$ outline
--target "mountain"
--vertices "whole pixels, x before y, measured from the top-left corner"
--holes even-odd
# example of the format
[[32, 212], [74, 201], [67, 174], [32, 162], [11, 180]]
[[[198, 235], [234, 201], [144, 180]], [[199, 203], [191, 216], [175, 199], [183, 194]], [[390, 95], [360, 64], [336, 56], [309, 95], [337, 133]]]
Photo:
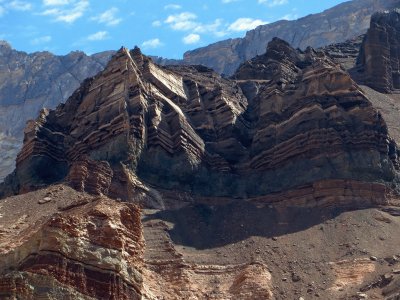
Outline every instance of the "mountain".
[[[0, 294], [0, 298], [116, 299], [397, 299], [400, 295], [400, 257], [398, 242], [400, 238], [399, 157], [399, 119], [391, 107], [396, 107], [396, 94], [384, 94], [355, 82], [347, 71], [362, 70], [364, 51], [354, 51], [361, 44], [361, 49], [369, 49], [371, 30], [365, 37], [317, 50], [309, 47], [303, 51], [276, 37], [268, 43], [267, 52], [241, 64], [230, 80], [203, 66], [157, 66], [137, 48], [130, 50], [121, 48], [101, 72], [83, 82], [67, 101], [53, 110], [43, 109], [37, 119], [27, 123], [23, 147], [18, 156], [15, 170], [0, 187]], [[373, 20], [380, 19], [380, 33], [391, 27], [395, 12], [374, 15]], [[371, 60], [382, 61], [387, 51], [371, 51]], [[389, 40], [398, 41], [397, 31], [387, 31]]]
[[[397, 57], [399, 11], [374, 13], [367, 35], [318, 49], [295, 49], [287, 42], [276, 37], [268, 43], [267, 51], [241, 64], [230, 80], [203, 66], [158, 66], [138, 49], [120, 49], [100, 73], [85, 80], [64, 104], [59, 104], [54, 110], [42, 109], [37, 119], [27, 123], [22, 149], [19, 153], [15, 170], [0, 187], [0, 299], [308, 299], [378, 299], [395, 300], [400, 298], [400, 205], [399, 188], [400, 98], [397, 89]], [[379, 63], [377, 67], [371, 67], [370, 61]]]
[[[296, 51], [285, 42], [277, 38], [270, 42], [267, 53], [243, 64], [234, 75], [234, 81], [225, 80], [208, 68], [185, 66], [159, 67], [137, 49], [130, 51], [121, 48], [103, 72], [84, 82], [65, 104], [59, 105], [55, 111], [43, 110], [37, 120], [30, 122], [25, 130], [24, 146], [17, 158], [16, 172], [6, 179], [4, 186], [11, 194], [31, 190], [38, 186], [69, 180], [74, 187], [89, 192], [100, 193], [127, 200], [136, 181], [129, 180], [134, 174], [141, 180], [163, 189], [176, 189], [202, 197], [216, 197], [257, 198], [273, 193], [285, 193], [289, 190], [303, 189], [321, 180], [343, 180], [343, 190], [352, 189], [345, 180], [354, 180], [368, 183], [377, 181], [392, 182], [397, 176], [397, 145], [389, 136], [385, 122], [347, 73], [322, 53], [309, 48], [304, 52]], [[269, 186], [254, 184], [262, 178]]]
[[[47, 52], [38, 52], [30, 54], [12, 49], [8, 43], [1, 41], [0, 46], [0, 152], [0, 181], [13, 170], [15, 157], [22, 143], [23, 131], [27, 120], [35, 118], [42, 107], [54, 108], [60, 103], [65, 101], [79, 86], [83, 80], [96, 74], [104, 68], [114, 51], [108, 51], [88, 56], [82, 52], [73, 52], [64, 56], [57, 56]], [[8, 157], [12, 159], [10, 163]]]
[[83, 82], [67, 101], [53, 110], [43, 109], [37, 119], [27, 124], [23, 146], [18, 156], [15, 170], [0, 187], [0, 298], [157, 299], [397, 299], [400, 294], [400, 254], [398, 248], [400, 237], [400, 218], [398, 136], [392, 137], [391, 124], [400, 124], [386, 109], [378, 110], [376, 104], [387, 105], [382, 93], [356, 83], [336, 59], [348, 63], [356, 56], [350, 47], [358, 42], [331, 46], [329, 50], [295, 49], [277, 37], [268, 42], [267, 52], [241, 64], [230, 80], [203, 66], [157, 66], [137, 48], [130, 50], [121, 48], [101, 72]]
[[247, 32], [245, 38], [230, 39], [218, 42], [205, 47], [186, 52], [183, 59], [185, 64], [201, 64], [214, 69], [217, 72], [232, 75], [241, 63], [265, 52], [266, 46], [274, 37], [278, 37], [287, 41], [295, 48], [299, 48], [304, 49], [309, 46], [317, 48], [331, 44], [341, 42], [358, 36], [365, 33], [369, 26], [371, 15], [375, 12], [381, 10], [388, 10], [400, 6], [400, 0], [353, 0], [338, 5], [321, 13], [310, 15], [296, 20], [290, 21], [283, 20], [269, 24], [260, 26], [253, 30]]
[[[81, 52], [73, 52], [65, 56], [56, 56], [48, 52], [41, 52], [30, 54], [14, 50], [5, 42], [0, 42], [0, 181], [13, 170], [15, 158], [22, 144], [23, 129], [27, 120], [35, 118], [40, 109], [44, 107], [55, 108], [57, 104], [65, 101], [85, 78], [96, 75], [103, 68], [115, 51], [108, 51], [88, 56]], [[294, 21], [281, 21], [261, 26], [247, 33], [245, 38], [222, 41], [202, 48], [187, 52], [182, 60], [174, 60], [157, 57], [152, 57], [153, 61], [162, 65], [182, 65], [201, 64], [214, 69], [219, 73], [232, 75], [238, 66], [243, 62], [265, 52], [267, 43], [276, 36], [288, 41], [295, 47], [305, 48], [309, 46], [318, 47], [354, 38], [366, 32], [371, 14], [377, 10], [387, 9], [399, 6], [399, 0], [355, 0], [344, 3], [318, 14], [311, 15]], [[351, 57], [347, 65], [354, 63]]]

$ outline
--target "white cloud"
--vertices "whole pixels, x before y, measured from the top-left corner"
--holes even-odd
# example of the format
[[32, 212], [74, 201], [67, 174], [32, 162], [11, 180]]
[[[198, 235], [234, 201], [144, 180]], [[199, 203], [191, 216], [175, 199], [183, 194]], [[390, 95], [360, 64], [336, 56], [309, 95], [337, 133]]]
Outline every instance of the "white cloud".
[[52, 16], [54, 17], [54, 21], [60, 22], [71, 23], [75, 22], [75, 21], [83, 16], [85, 11], [89, 6], [89, 0], [65, 0], [68, 2], [63, 2], [63, 0], [44, 0], [44, 4], [47, 6], [63, 6], [61, 7], [48, 9], [42, 12], [41, 15]]
[[177, 4], [167, 4], [169, 5], [165, 5], [164, 8], [166, 10], [178, 10], [182, 8], [182, 6]]
[[43, 5], [48, 6], [60, 6], [69, 4], [69, 0], [43, 0]]
[[198, 23], [193, 29], [193, 31], [199, 33], [204, 33], [209, 32], [219, 35], [217, 34], [223, 31], [219, 28], [222, 26], [223, 20], [221, 19], [217, 19], [212, 23], [208, 24], [204, 24]]
[[298, 15], [293, 13], [290, 13], [285, 15], [281, 18], [284, 20], [293, 20], [298, 19]]
[[37, 45], [50, 42], [52, 39], [52, 37], [50, 36], [44, 36], [36, 38], [35, 38], [30, 41], [31, 44], [33, 45]]
[[182, 13], [168, 16], [164, 23], [166, 23], [170, 25], [172, 29], [184, 31], [193, 29], [194, 28], [199, 24], [193, 20], [197, 19], [197, 15], [194, 14], [189, 12], [184, 12]]
[[42, 12], [41, 15], [47, 16], [48, 15], [55, 15], [60, 13], [60, 10], [55, 8], [53, 9], [48, 9]]
[[16, 0], [14, 0], [7, 4], [7, 8], [14, 10], [23, 11], [27, 11], [32, 9], [32, 4], [28, 2]]
[[220, 37], [226, 34], [224, 30], [221, 29], [223, 21], [222, 19], [217, 19], [212, 23], [206, 24], [196, 21], [197, 15], [193, 13], [189, 12], [183, 12], [181, 13], [168, 16], [164, 23], [168, 24], [173, 30], [180, 31], [191, 31], [195, 33], [211, 33], [219, 37]]
[[273, 7], [287, 4], [288, 2], [288, 0], [258, 0], [258, 3], [261, 4], [265, 4], [270, 7]]
[[9, 3], [6, 3], [6, 1], [0, 0], [0, 17], [1, 17], [6, 14], [8, 10], [21, 11], [27, 11], [32, 9], [32, 4], [28, 2], [19, 0], [7, 1]]
[[87, 40], [92, 41], [99, 41], [104, 40], [108, 38], [108, 32], [106, 31], [100, 31], [98, 32], [97, 32], [88, 36], [87, 39]]
[[91, 18], [91, 20], [97, 21], [99, 23], [103, 23], [109, 26], [114, 26], [119, 24], [122, 20], [121, 18], [117, 18], [116, 15], [118, 12], [119, 11], [118, 8], [114, 7], [113, 7], [108, 10], [104, 12], [97, 16]]
[[163, 46], [163, 43], [157, 38], [153, 39], [151, 39], [144, 42], [143, 42], [141, 46], [146, 49], [147, 47], [147, 49], [152, 48], [152, 49], [157, 48]]
[[188, 44], [194, 44], [200, 41], [200, 35], [196, 34], [192, 34], [194, 33], [190, 34], [186, 36], [182, 39], [183, 43]]
[[269, 22], [258, 19], [246, 18], [239, 18], [231, 24], [229, 25], [228, 30], [230, 31], [234, 31], [238, 32], [243, 31], [247, 31], [255, 28], [260, 25], [266, 24]]
[[160, 27], [162, 24], [162, 22], [158, 20], [154, 21], [152, 23], [153, 28], [154, 27]]

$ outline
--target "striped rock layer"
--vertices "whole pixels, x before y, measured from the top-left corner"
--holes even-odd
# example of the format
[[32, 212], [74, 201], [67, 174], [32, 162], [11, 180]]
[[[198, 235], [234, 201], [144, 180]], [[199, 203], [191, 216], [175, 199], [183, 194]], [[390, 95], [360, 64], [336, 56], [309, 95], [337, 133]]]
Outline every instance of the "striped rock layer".
[[[370, 193], [363, 203], [368, 206], [374, 198], [376, 202], [384, 201], [386, 192], [396, 187], [398, 164], [397, 144], [390, 138], [385, 121], [347, 72], [322, 52], [309, 48], [303, 52], [290, 47], [288, 43], [276, 38], [269, 43], [266, 53], [241, 65], [231, 80], [225, 79], [203, 66], [159, 67], [137, 49], [130, 51], [124, 48], [117, 52], [103, 72], [85, 81], [67, 102], [50, 111], [43, 110], [38, 119], [27, 125], [23, 149], [18, 156], [16, 171], [6, 179], [1, 190], [3, 195], [29, 191], [56, 182], [65, 181], [78, 190], [133, 201], [140, 197], [147, 204], [160, 197], [157, 190], [182, 192], [194, 197], [227, 197], [243, 199], [269, 199], [268, 195], [284, 195], [288, 192], [314, 186], [319, 181], [338, 183], [343, 192], [340, 196], [351, 201], [348, 195]], [[376, 190], [382, 197], [372, 197]]]

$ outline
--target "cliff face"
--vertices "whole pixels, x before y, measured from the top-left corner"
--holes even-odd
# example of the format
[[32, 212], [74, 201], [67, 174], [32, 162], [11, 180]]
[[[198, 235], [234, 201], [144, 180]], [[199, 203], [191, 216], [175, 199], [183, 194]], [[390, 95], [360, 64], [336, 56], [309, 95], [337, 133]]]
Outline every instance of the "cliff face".
[[[52, 109], [66, 100], [85, 78], [93, 76], [103, 69], [114, 51], [110, 51], [89, 56], [79, 52], [75, 52], [59, 57], [47, 52], [28, 54], [13, 50], [6, 42], [1, 42], [0, 47], [0, 133], [0, 152], [2, 156], [0, 163], [0, 181], [13, 170], [16, 151], [22, 146], [23, 129], [27, 120], [35, 118], [39, 110], [44, 107]], [[400, 6], [398, 0], [357, 0], [342, 4], [318, 14], [312, 15], [293, 21], [281, 21], [271, 24], [261, 26], [247, 33], [243, 39], [232, 39], [216, 43], [206, 47], [187, 52], [182, 60], [172, 60], [155, 57], [151, 58], [158, 64], [175, 64], [184, 65], [201, 64], [212, 68], [217, 72], [232, 75], [241, 63], [258, 55], [264, 53], [267, 43], [274, 37], [279, 37], [285, 39], [294, 47], [306, 48], [308, 46], [318, 47], [350, 39], [363, 33], [367, 30], [371, 14], [378, 10], [389, 9]], [[353, 63], [355, 53], [346, 52], [350, 49], [343, 49], [346, 53], [341, 58], [334, 54], [338, 61], [348, 66]], [[369, 82], [375, 82], [374, 78], [369, 78]]]
[[[175, 190], [190, 194], [193, 198], [216, 197], [231, 197], [271, 202], [285, 200], [287, 191], [292, 190], [300, 196], [297, 201], [315, 203], [318, 199], [318, 194], [335, 186], [340, 190], [330, 202], [360, 201], [363, 189], [368, 194], [365, 205], [385, 201], [385, 184], [390, 185], [396, 178], [398, 165], [397, 146], [389, 136], [385, 122], [347, 73], [325, 55], [310, 48], [303, 52], [295, 50], [282, 40], [275, 39], [269, 44], [266, 54], [247, 62], [240, 67], [232, 80], [226, 80], [204, 67], [177, 67], [161, 68], [154, 64], [137, 49], [130, 51], [122, 49], [116, 54], [105, 70], [95, 77], [87, 80], [66, 102], [53, 111], [44, 110], [36, 121], [28, 125], [22, 150], [18, 156], [16, 170], [3, 184], [3, 194], [21, 193], [58, 181], [66, 181], [79, 190], [129, 200], [146, 191], [144, 182], [160, 190]], [[167, 200], [153, 194], [145, 197], [145, 205], [164, 205]], [[272, 193], [283, 193], [271, 197]]]
[[397, 145], [390, 135], [384, 118], [367, 97], [376, 95], [362, 90], [332, 57], [355, 58], [351, 46], [337, 45], [326, 51], [295, 50], [285, 41], [275, 38], [268, 45], [266, 53], [242, 64], [230, 80], [203, 66], [157, 66], [137, 48], [130, 51], [121, 47], [101, 73], [84, 81], [68, 100], [53, 110], [43, 109], [37, 119], [27, 124], [22, 150], [18, 154], [16, 170], [0, 186], [0, 197], [20, 194], [0, 200], [0, 298], [47, 299], [283, 299], [310, 298], [333, 299], [383, 298], [397, 299], [400, 280], [398, 242], [400, 238], [399, 166]]
[[358, 72], [362, 77], [362, 81], [367, 85], [380, 92], [389, 93], [400, 89], [400, 47], [399, 43], [400, 39], [400, 10], [394, 10], [389, 12], [383, 12], [374, 14], [371, 19], [371, 25], [363, 41], [357, 63]]
[[[60, 103], [65, 101], [81, 83], [85, 78], [93, 76], [103, 69], [114, 51], [99, 53], [88, 57], [82, 52], [73, 52], [65, 56], [56, 56], [48, 52], [40, 52], [29, 54], [14, 50], [5, 42], [0, 42], [0, 131], [2, 135], [0, 139], [0, 153], [10, 153], [10, 142], [13, 148], [19, 148], [22, 144], [23, 131], [27, 120], [35, 118], [42, 107], [54, 108]], [[13, 170], [14, 156], [10, 159], [4, 156], [0, 163], [0, 181]]]
[[365, 33], [369, 26], [371, 16], [375, 11], [391, 9], [400, 6], [399, 0], [354, 0], [336, 6], [321, 13], [307, 16], [294, 21], [280, 21], [270, 24], [260, 26], [253, 30], [247, 32], [244, 38], [226, 40], [201, 48], [191, 51], [186, 52], [184, 56], [184, 62], [187, 64], [201, 64], [209, 67], [220, 73], [231, 75], [241, 63], [252, 58], [257, 55], [264, 53], [267, 43], [275, 37], [281, 38], [287, 41], [295, 48], [299, 48], [304, 49], [309, 46], [316, 48], [327, 45], [344, 41], [358, 36]]

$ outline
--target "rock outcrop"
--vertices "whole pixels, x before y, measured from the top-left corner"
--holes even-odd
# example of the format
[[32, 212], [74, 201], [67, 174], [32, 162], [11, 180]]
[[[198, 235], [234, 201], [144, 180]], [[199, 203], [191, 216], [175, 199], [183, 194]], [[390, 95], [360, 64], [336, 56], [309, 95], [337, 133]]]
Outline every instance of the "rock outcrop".
[[374, 14], [371, 19], [371, 25], [363, 41], [357, 63], [357, 72], [362, 74], [362, 81], [367, 85], [380, 92], [388, 93], [400, 90], [400, 10], [396, 10], [381, 12]]
[[163, 191], [172, 190], [187, 193], [191, 199], [230, 197], [245, 199], [269, 199], [267, 195], [276, 194], [273, 202], [284, 200], [286, 191], [307, 187], [312, 189], [308, 192], [302, 191], [299, 195], [315, 195], [313, 185], [322, 180], [332, 181], [328, 188], [337, 189], [338, 203], [349, 202], [362, 197], [367, 205], [385, 202], [385, 191], [397, 186], [398, 152], [396, 144], [389, 136], [385, 121], [346, 72], [322, 52], [309, 48], [304, 52], [292, 48], [288, 43], [276, 38], [270, 42], [266, 53], [243, 64], [231, 80], [223, 79], [211, 70], [201, 66], [179, 66], [163, 68], [156, 65], [137, 48], [131, 51], [123, 48], [114, 57], [102, 73], [85, 81], [69, 100], [53, 111], [43, 110], [37, 120], [27, 125], [23, 150], [18, 154], [16, 171], [7, 178], [2, 188], [3, 195], [25, 192], [59, 181], [68, 182], [78, 190], [129, 200], [141, 197], [146, 205], [164, 202]]
[[230, 200], [213, 205], [197, 204], [174, 210], [140, 210], [137, 205], [112, 200], [104, 196], [95, 196], [76, 191], [64, 185], [53, 185], [46, 188], [0, 201], [0, 299], [164, 299], [168, 300], [191, 299], [294, 299], [302, 297], [328, 299], [351, 299], [362, 293], [373, 299], [395, 299], [399, 292], [400, 264], [398, 241], [400, 234], [399, 208], [387, 206], [360, 210], [342, 211], [339, 207], [322, 208], [276, 206], [262, 202], [255, 205], [245, 201]]
[[356, 65], [362, 43], [365, 35], [361, 35], [357, 37], [343, 42], [342, 42], [329, 45], [321, 48], [320, 50], [324, 51], [329, 57], [337, 63], [341, 65], [344, 69], [350, 72], [350, 75], [355, 75], [351, 71]]
[[17, 211], [6, 216], [0, 222], [0, 299], [50, 299], [54, 297], [60, 299], [141, 299], [143, 280], [142, 274], [144, 245], [139, 208], [132, 204], [122, 204], [103, 197], [97, 198], [86, 195], [78, 195], [59, 185], [49, 190], [45, 196], [51, 202], [33, 202], [31, 198], [26, 203], [22, 203], [22, 199], [13, 199], [10, 204], [3, 203], [2, 208], [16, 202], [25, 211], [23, 216]]
[[9, 151], [10, 147], [19, 149], [22, 144], [23, 132], [27, 120], [36, 118], [39, 111], [45, 107], [50, 109], [54, 108], [60, 103], [65, 101], [79, 86], [83, 80], [96, 74], [104, 68], [114, 51], [108, 51], [88, 56], [82, 52], [72, 52], [64, 56], [57, 56], [47, 52], [38, 52], [30, 54], [12, 49], [10, 45], [1, 40], [0, 45], [0, 135], [0, 153], [7, 152], [11, 154], [10, 158], [6, 157], [0, 160], [0, 181], [14, 169], [15, 156]]
[[284, 20], [260, 26], [253, 30], [247, 32], [245, 38], [230, 39], [215, 43], [205, 47], [186, 52], [183, 59], [186, 64], [201, 64], [212, 68], [218, 72], [229, 75], [233, 74], [238, 66], [245, 61], [264, 53], [267, 44], [272, 38], [277, 37], [284, 39], [290, 43], [294, 48], [298, 48], [304, 49], [309, 46], [316, 48], [339, 42], [354, 38], [366, 32], [369, 27], [370, 19], [371, 15], [377, 11], [384, 10], [389, 10], [400, 6], [399, 0], [355, 0], [342, 3], [321, 13], [306, 16], [297, 20], [289, 21]]
[[275, 38], [268, 45], [266, 53], [242, 64], [230, 79], [225, 79], [204, 65], [159, 67], [137, 49], [120, 49], [101, 73], [85, 80], [69, 99], [54, 110], [42, 109], [37, 120], [28, 122], [25, 131], [24, 144], [17, 158], [16, 168], [0, 187], [0, 202], [0, 298], [47, 299], [287, 299], [305, 298], [338, 299], [398, 297], [400, 274], [395, 268], [400, 264], [398, 241], [400, 237], [399, 163], [396, 140], [392, 139], [383, 116], [370, 102], [367, 94], [351, 78], [343, 66], [332, 60], [346, 56], [343, 64], [355, 58], [351, 47], [337, 45], [328, 50], [296, 50], [283, 40]]
[[[35, 118], [40, 109], [44, 107], [52, 109], [66, 100], [85, 78], [95, 75], [105, 66], [114, 51], [108, 51], [88, 56], [81, 52], [73, 52], [65, 56], [56, 56], [48, 52], [44, 52], [29, 54], [13, 50], [6, 42], [0, 42], [0, 133], [6, 137], [0, 139], [0, 153], [6, 153], [0, 161], [0, 183], [14, 168], [15, 153], [14, 149], [19, 149], [22, 145], [23, 129], [27, 120]], [[355, 0], [337, 6], [318, 14], [311, 15], [292, 21], [281, 21], [261, 26], [247, 33], [245, 38], [222, 41], [202, 48], [187, 52], [182, 60], [165, 59], [160, 57], [152, 57], [153, 61], [162, 65], [184, 65], [201, 64], [214, 69], [219, 73], [232, 75], [241, 63], [263, 53], [268, 42], [275, 36], [283, 38], [289, 41], [293, 47], [305, 48], [309, 46], [318, 47], [334, 43], [342, 42], [364, 33], [368, 27], [371, 14], [377, 10], [390, 9], [400, 6], [398, 0]], [[335, 45], [327, 50], [337, 62], [341, 63], [346, 69], [350, 67], [358, 50], [352, 46], [357, 46], [358, 40], [349, 44]]]

